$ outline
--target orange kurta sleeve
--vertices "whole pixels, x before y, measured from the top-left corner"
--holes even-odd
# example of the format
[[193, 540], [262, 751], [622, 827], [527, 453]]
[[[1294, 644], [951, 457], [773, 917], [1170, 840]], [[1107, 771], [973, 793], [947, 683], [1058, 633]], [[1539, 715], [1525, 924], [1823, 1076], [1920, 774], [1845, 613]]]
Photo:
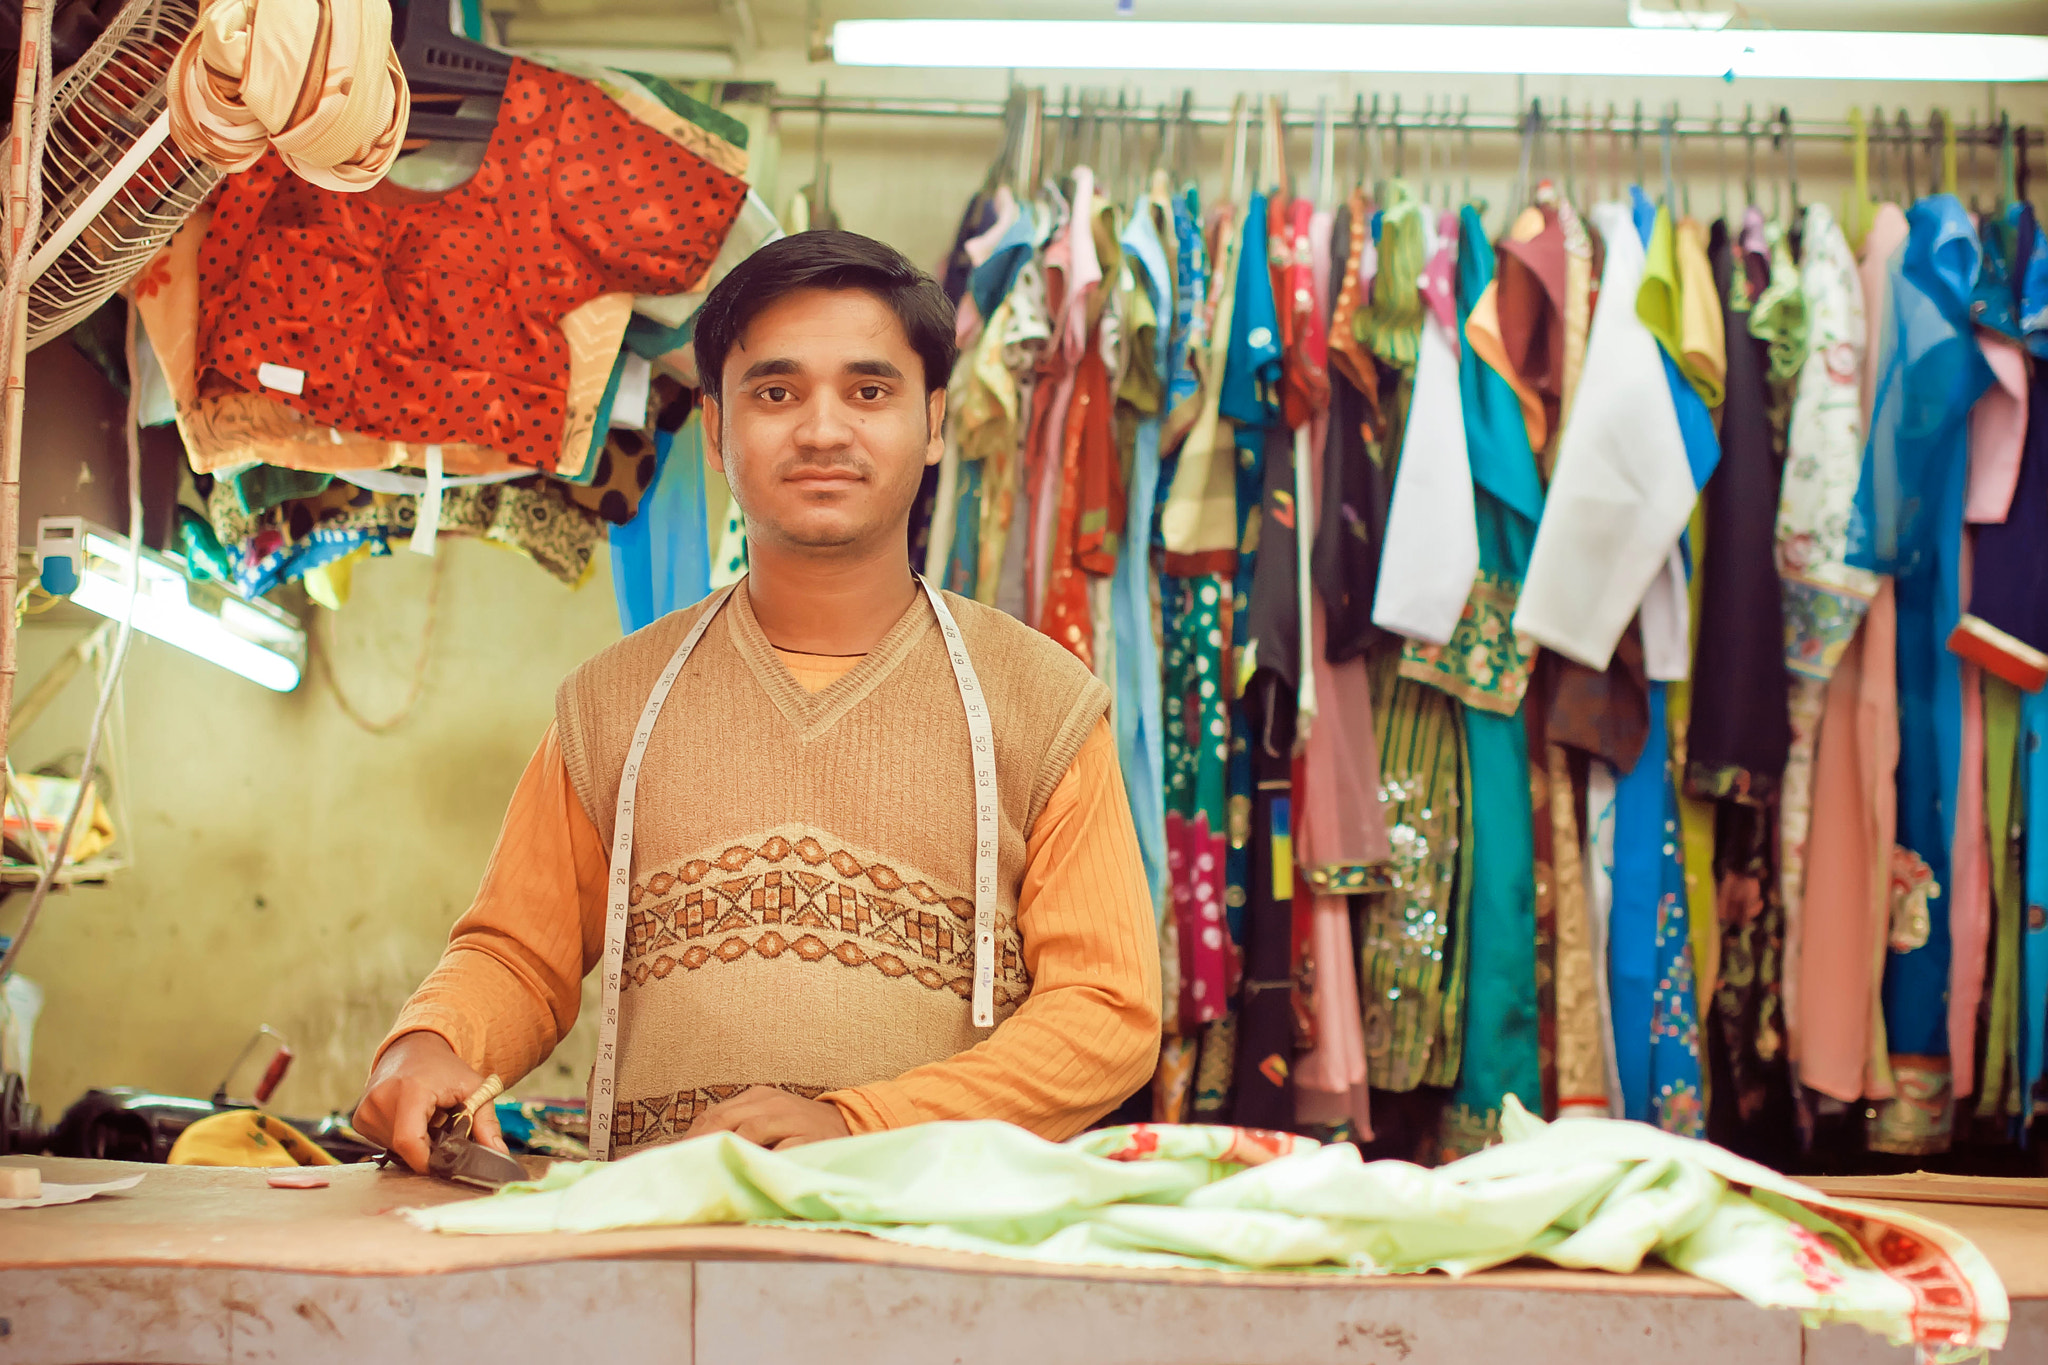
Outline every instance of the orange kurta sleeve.
[[1031, 994], [1015, 1013], [974, 1049], [891, 1080], [828, 1095], [854, 1133], [948, 1119], [1003, 1119], [1057, 1141], [1075, 1135], [1144, 1084], [1155, 1068], [1160, 1037], [1160, 969], [1152, 904], [1116, 756], [1114, 734], [1106, 720], [1098, 723], [1048, 800], [1031, 834], [1017, 912], [1024, 956], [1034, 982]]
[[409, 1031], [440, 1033], [463, 1060], [483, 1074], [496, 1073], [511, 1085], [545, 1060], [578, 1017], [581, 981], [601, 953], [608, 858], [599, 834], [572, 788], [556, 729], [551, 725], [515, 790], [501, 832], [472, 906], [457, 922], [440, 962], [409, 1000], [382, 1047]]

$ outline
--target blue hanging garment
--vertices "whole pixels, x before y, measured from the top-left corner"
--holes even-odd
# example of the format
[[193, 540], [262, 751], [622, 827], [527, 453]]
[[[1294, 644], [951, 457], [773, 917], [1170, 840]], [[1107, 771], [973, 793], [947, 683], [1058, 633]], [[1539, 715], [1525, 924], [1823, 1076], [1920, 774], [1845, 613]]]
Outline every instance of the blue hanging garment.
[[632, 522], [610, 527], [611, 570], [622, 630], [629, 635], [674, 610], [697, 602], [710, 593], [710, 561], [701, 412], [694, 412], [680, 431], [656, 433], [656, 473]]

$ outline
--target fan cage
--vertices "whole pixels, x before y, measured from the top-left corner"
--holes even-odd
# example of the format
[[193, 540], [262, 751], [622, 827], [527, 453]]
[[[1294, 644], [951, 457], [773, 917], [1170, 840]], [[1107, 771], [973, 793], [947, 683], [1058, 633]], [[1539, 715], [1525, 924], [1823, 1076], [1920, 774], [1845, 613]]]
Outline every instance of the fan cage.
[[[185, 153], [167, 134], [167, 78], [177, 51], [198, 20], [197, 0], [131, 0], [84, 56], [56, 79], [43, 167], [44, 214], [37, 241], [37, 257], [45, 257], [66, 232], [73, 236], [30, 282], [28, 337], [31, 349], [74, 326], [137, 276], [214, 187], [219, 172]], [[131, 161], [152, 141], [155, 145], [123, 172], [120, 163]]]

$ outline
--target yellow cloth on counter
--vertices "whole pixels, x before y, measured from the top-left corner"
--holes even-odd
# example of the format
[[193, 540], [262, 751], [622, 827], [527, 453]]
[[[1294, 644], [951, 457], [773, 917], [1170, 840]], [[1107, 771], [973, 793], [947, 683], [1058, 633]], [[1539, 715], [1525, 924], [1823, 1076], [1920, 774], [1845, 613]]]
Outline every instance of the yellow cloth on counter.
[[199, 1119], [186, 1128], [173, 1145], [167, 1164], [220, 1167], [252, 1167], [263, 1168], [336, 1165], [343, 1163], [285, 1121], [257, 1110], [230, 1110]]

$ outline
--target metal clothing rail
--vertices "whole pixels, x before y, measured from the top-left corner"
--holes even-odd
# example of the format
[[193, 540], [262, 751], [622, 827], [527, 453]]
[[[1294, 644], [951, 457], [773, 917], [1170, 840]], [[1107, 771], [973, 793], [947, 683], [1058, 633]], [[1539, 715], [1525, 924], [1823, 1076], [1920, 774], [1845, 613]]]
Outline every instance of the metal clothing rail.
[[[1780, 120], [1776, 109], [1713, 116], [1673, 115], [1633, 104], [1626, 111], [1612, 104], [1534, 101], [1524, 113], [1482, 113], [1449, 107], [1380, 106], [1376, 98], [1370, 105], [1330, 109], [1329, 124], [1340, 133], [1351, 131], [1521, 134], [1529, 129], [1532, 112], [1541, 115], [1541, 130], [1548, 135], [1607, 135], [1661, 138], [1668, 127], [1673, 136], [1684, 139], [1790, 136], [1800, 140], [1847, 143], [1856, 135], [1848, 121]], [[934, 99], [793, 94], [777, 92], [767, 97], [768, 108], [779, 112], [950, 119], [1003, 119], [1013, 106], [1002, 100]], [[1177, 122], [1226, 127], [1234, 122], [1231, 110], [1107, 104], [1099, 101], [1086, 108], [1043, 106], [1045, 121], [1083, 119], [1148, 127]], [[2005, 136], [2004, 123], [1956, 126], [1956, 142], [1996, 148]], [[1283, 113], [1282, 123], [1290, 129], [1315, 129], [1325, 122], [1314, 110]], [[1895, 125], [1873, 122], [1866, 136], [1872, 144], [1885, 145], [1902, 141]], [[2016, 125], [2011, 129], [2016, 145], [2041, 145], [2048, 134]], [[1911, 131], [1914, 139], [1923, 141], [1929, 132], [1924, 123]], [[1255, 127], [1263, 117], [1254, 106], [1250, 116]]]

